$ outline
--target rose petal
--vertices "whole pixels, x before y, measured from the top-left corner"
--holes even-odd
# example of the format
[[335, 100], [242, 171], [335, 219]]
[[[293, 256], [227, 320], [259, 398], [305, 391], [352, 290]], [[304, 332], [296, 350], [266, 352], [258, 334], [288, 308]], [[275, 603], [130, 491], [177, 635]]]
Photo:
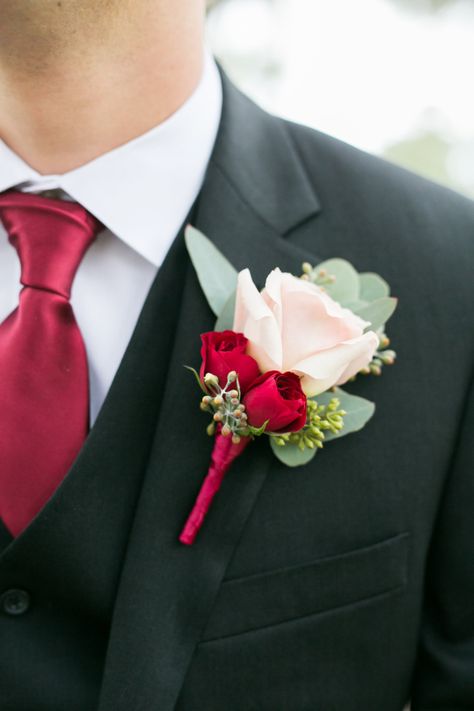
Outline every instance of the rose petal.
[[364, 322], [347, 309], [343, 309], [325, 294], [316, 287], [285, 273], [282, 280], [282, 300], [283, 304], [282, 335], [283, 353], [284, 357], [283, 368], [287, 370], [293, 370], [296, 362], [306, 359], [316, 352], [322, 351], [362, 335], [365, 326]]
[[[364, 368], [368, 366], [372, 359], [380, 343], [379, 338], [375, 332], [371, 331], [364, 334], [367, 338], [367, 342], [371, 344], [369, 349], [365, 354], [362, 350], [359, 356], [349, 363], [346, 369], [339, 379], [336, 385], [342, 385], [358, 373]], [[371, 335], [371, 340], [367, 337]]]
[[201, 354], [202, 362], [200, 370], [200, 377], [203, 382], [206, 373], [212, 373], [218, 377], [221, 387], [225, 387], [229, 372], [235, 370], [238, 374], [241, 391], [245, 392], [254, 380], [259, 376], [260, 372], [258, 365], [254, 359], [246, 353], [248, 341], [243, 334], [227, 330], [222, 332], [210, 332], [201, 334]]
[[243, 333], [249, 341], [248, 353], [256, 360], [262, 372], [281, 369], [282, 355], [282, 347], [279, 327], [271, 310], [265, 302], [253, 281], [249, 269], [244, 269], [238, 276], [238, 281], [234, 322], [234, 330]]
[[362, 335], [364, 329], [368, 324], [350, 311], [343, 308], [331, 298], [318, 286], [297, 278], [288, 273], [283, 273], [278, 269], [274, 269], [268, 277], [261, 296], [271, 310], [280, 328], [283, 356], [283, 370], [292, 369], [295, 362], [302, 360], [319, 351], [333, 347], [339, 343]]
[[373, 332], [368, 332], [359, 337], [342, 343], [333, 348], [322, 351], [298, 363], [291, 370], [302, 376], [302, 387], [306, 395], [312, 397], [325, 391], [337, 384], [341, 384], [354, 375], [361, 369], [370, 363], [379, 343], [377, 335]]
[[299, 378], [293, 373], [280, 373], [276, 371], [271, 371], [264, 374], [257, 379], [247, 393], [243, 401], [247, 409], [250, 425], [260, 427], [267, 421], [267, 431], [272, 433], [298, 431], [306, 424], [307, 401], [300, 384]]
[[281, 287], [282, 273], [280, 269], [276, 267], [268, 276], [266, 281], [265, 288], [262, 292], [262, 298], [272, 311], [281, 333], [282, 319], [282, 300]]

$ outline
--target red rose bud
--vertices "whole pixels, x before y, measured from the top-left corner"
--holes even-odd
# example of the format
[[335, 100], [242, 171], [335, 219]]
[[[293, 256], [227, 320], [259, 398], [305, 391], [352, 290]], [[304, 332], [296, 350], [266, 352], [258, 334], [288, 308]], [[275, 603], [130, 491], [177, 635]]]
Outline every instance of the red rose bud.
[[307, 400], [301, 386], [299, 377], [291, 372], [281, 373], [277, 371], [269, 371], [258, 378], [249, 389], [243, 400], [248, 416], [249, 424], [255, 427], [261, 427], [268, 420], [266, 431], [273, 433], [283, 433], [296, 432], [302, 429], [306, 423], [307, 415]]
[[202, 346], [201, 351], [202, 363], [200, 371], [200, 378], [204, 383], [204, 376], [208, 373], [216, 375], [222, 388], [226, 386], [228, 373], [232, 371], [237, 372], [242, 393], [244, 393], [252, 383], [261, 373], [255, 360], [250, 356], [246, 354], [248, 339], [242, 334], [230, 331], [222, 332], [209, 332], [201, 335]]

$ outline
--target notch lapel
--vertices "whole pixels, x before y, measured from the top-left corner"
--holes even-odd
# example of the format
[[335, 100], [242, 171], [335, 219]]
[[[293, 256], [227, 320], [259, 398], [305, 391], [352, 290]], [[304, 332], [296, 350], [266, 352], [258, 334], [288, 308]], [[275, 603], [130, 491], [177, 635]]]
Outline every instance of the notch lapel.
[[[178, 537], [200, 487], [209, 463], [213, 440], [205, 436], [206, 418], [199, 410], [199, 396], [194, 379], [182, 366], [187, 365], [199, 368], [200, 333], [213, 329], [214, 320], [189, 262], [177, 329], [153, 448], [138, 505], [116, 603], [99, 711], [171, 711], [175, 706], [195, 648], [204, 629], [226, 569], [263, 484], [271, 462], [271, 452], [265, 439], [252, 443], [229, 472], [193, 547], [180, 545]], [[257, 283], [261, 285], [268, 272], [276, 266], [298, 274], [302, 261], [315, 259], [280, 236], [292, 226], [318, 212], [319, 206], [302, 175], [299, 164], [280, 135], [271, 137], [270, 124], [277, 133], [280, 126], [237, 93], [224, 77], [224, 113], [219, 136], [198, 205], [196, 224], [238, 269], [249, 266]], [[274, 163], [279, 152], [290, 187], [281, 184], [282, 165]], [[281, 199], [292, 192], [287, 211], [281, 208]], [[248, 171], [242, 164], [244, 153]]]

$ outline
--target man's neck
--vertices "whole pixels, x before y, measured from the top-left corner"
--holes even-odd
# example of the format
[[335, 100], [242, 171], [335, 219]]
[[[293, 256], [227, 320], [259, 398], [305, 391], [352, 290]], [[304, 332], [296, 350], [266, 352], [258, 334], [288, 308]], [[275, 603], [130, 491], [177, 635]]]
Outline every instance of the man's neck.
[[[74, 11], [66, 10], [66, 2], [39, 3], [41, 17], [20, 15], [17, 0], [11, 0], [11, 9], [2, 10], [2, 26], [0, 30], [0, 138], [14, 151], [41, 174], [60, 174], [71, 170], [128, 141], [164, 121], [180, 107], [195, 89], [202, 74], [203, 46], [203, 14], [201, 1], [187, 2], [180, 13], [179, 4], [158, 0], [151, 5], [147, 0], [135, 0], [124, 15], [125, 0], [110, 0], [115, 9], [97, 24], [97, 17], [108, 4], [92, 2], [90, 19], [84, 9], [89, 3], [71, 2]], [[46, 5], [48, 13], [42, 13]]]

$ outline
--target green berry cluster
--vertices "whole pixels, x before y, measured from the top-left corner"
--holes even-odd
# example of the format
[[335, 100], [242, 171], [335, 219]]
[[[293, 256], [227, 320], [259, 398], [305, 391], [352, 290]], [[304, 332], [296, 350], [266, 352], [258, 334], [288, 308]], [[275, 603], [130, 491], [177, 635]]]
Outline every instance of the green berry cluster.
[[310, 263], [306, 262], [302, 266], [303, 272], [301, 279], [310, 282], [318, 286], [323, 287], [327, 285], [335, 283], [336, 279], [334, 275], [329, 274], [326, 270], [322, 269], [315, 269]]
[[344, 428], [344, 417], [347, 413], [340, 409], [340, 400], [336, 397], [331, 399], [328, 405], [318, 405], [317, 401], [312, 399], [308, 399], [307, 404], [307, 422], [303, 429], [295, 433], [279, 435], [273, 435], [275, 445], [283, 447], [289, 444], [296, 446], [303, 452], [306, 448], [313, 449], [323, 449], [325, 437], [328, 431], [336, 435]]
[[394, 364], [396, 359], [396, 352], [389, 349], [390, 343], [390, 339], [385, 334], [381, 334], [379, 337], [380, 344], [370, 364], [365, 368], [360, 371], [360, 374], [365, 375], [374, 375], [378, 376], [382, 375], [384, 365], [385, 366], [389, 366]]

